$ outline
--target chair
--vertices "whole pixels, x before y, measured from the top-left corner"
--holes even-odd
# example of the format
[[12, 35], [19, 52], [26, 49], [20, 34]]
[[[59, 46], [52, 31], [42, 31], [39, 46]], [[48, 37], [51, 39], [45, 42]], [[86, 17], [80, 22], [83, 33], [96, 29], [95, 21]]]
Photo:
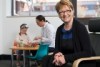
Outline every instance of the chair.
[[[96, 54], [96, 56], [84, 58], [82, 58], [75, 60], [72, 67], [80, 67], [78, 66], [82, 63], [80, 62], [92, 61], [96, 62], [96, 67], [100, 67], [100, 23], [100, 19], [94, 19], [90, 20], [88, 26], [90, 32], [92, 32], [88, 35], [90, 35], [91, 44]], [[99, 34], [96, 33], [98, 33], [99, 31]]]
[[44, 56], [48, 55], [48, 45], [46, 44], [40, 44], [39, 49], [37, 51], [35, 56], [26, 56], [26, 58], [28, 58], [32, 60], [36, 60], [35, 61], [36, 66], [38, 63], [37, 61], [41, 61]]

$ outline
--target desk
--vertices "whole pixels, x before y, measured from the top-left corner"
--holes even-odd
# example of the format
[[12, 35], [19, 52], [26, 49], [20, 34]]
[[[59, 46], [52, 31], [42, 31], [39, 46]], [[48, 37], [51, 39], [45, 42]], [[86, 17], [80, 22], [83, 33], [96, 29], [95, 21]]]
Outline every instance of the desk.
[[38, 50], [39, 46], [38, 44], [37, 46], [33, 47], [14, 47], [10, 48], [12, 51], [11, 59], [12, 63], [12, 67], [13, 67], [13, 54], [14, 56], [13, 50], [23, 50], [23, 62], [24, 66], [22, 67], [25, 67], [25, 50]]

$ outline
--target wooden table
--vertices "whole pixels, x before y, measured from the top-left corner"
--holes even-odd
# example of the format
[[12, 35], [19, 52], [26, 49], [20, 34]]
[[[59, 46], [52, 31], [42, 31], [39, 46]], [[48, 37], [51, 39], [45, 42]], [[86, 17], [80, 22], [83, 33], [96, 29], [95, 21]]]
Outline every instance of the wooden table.
[[13, 54], [14, 56], [13, 50], [23, 50], [23, 65], [24, 63], [23, 67], [25, 67], [25, 50], [38, 50], [39, 46], [38, 44], [37, 46], [33, 47], [13, 47], [9, 48], [12, 50], [11, 60], [12, 66], [13, 67], [13, 62], [14, 60], [13, 57], [14, 59]]

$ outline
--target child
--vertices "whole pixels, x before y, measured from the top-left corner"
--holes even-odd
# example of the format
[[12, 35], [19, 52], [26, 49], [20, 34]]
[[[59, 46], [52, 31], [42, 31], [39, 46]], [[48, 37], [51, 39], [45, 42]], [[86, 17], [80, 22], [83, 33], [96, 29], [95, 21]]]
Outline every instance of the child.
[[[27, 24], [22, 24], [20, 27], [20, 32], [16, 37], [14, 42], [14, 46], [19, 47], [27, 46], [31, 46], [31, 42], [27, 34], [28, 27]], [[16, 56], [17, 62], [16, 66], [17, 64], [17, 67], [21, 66], [20, 65], [20, 57], [23, 52], [22, 50], [16, 50], [17, 58]], [[25, 55], [29, 55], [29, 51], [25, 51]]]

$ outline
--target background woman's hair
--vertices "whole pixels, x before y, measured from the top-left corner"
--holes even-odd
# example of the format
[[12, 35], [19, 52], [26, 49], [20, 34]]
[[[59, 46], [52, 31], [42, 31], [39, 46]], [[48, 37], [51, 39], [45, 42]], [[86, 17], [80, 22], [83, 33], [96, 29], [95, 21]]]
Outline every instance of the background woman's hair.
[[47, 22], [49, 23], [45, 18], [43, 15], [38, 15], [36, 18], [37, 20]]

